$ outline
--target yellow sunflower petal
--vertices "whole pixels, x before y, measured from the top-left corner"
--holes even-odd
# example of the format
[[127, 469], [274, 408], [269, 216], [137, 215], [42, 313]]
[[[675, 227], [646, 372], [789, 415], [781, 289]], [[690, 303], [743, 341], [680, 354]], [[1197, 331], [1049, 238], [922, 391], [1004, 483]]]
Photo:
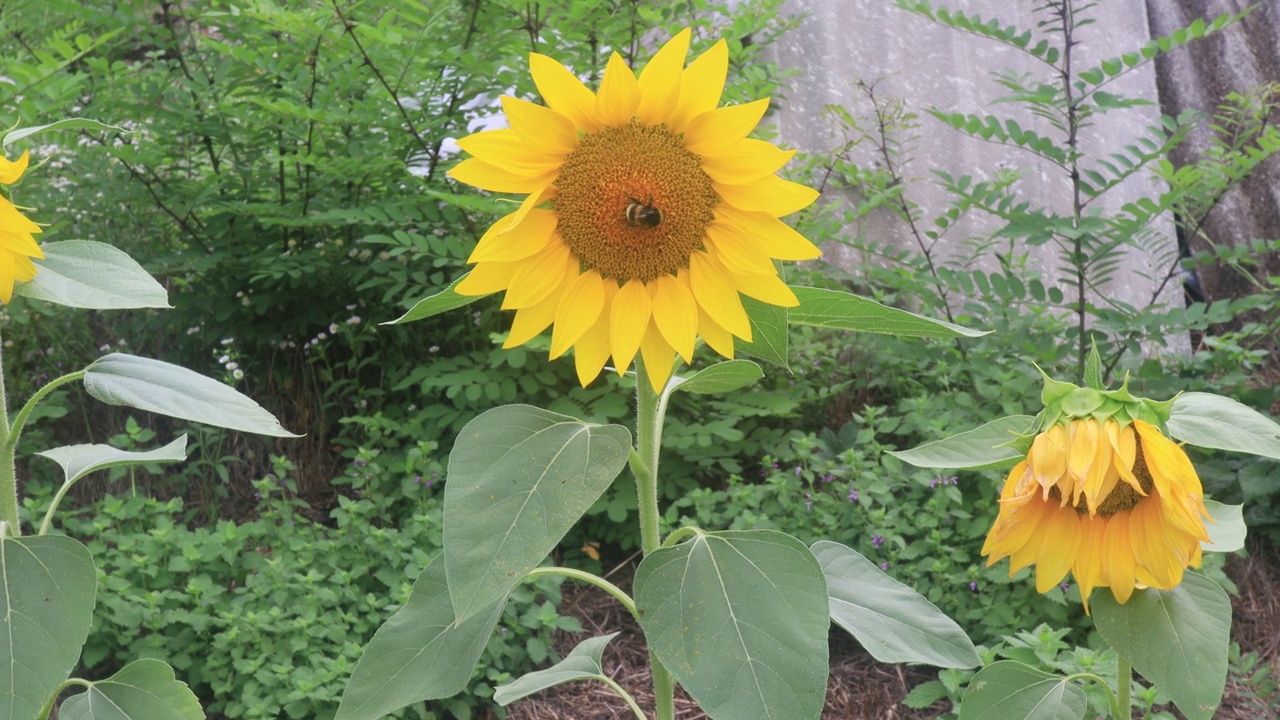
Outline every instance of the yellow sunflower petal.
[[726, 153], [756, 127], [768, 108], [769, 100], [765, 98], [747, 103], [710, 110], [691, 118], [685, 132], [685, 147], [696, 154], [706, 157]]
[[728, 65], [728, 51], [727, 44], [722, 38], [708, 50], [693, 60], [685, 70], [681, 79], [679, 100], [666, 125], [674, 132], [680, 133], [685, 131], [691, 119], [700, 114], [713, 110], [718, 104], [726, 81]]
[[594, 94], [564, 66], [548, 56], [532, 53], [530, 57], [531, 74], [540, 94], [549, 107], [570, 119], [576, 129], [585, 132], [594, 132], [600, 128], [600, 122], [596, 112], [596, 99]]
[[1097, 424], [1091, 420], [1075, 420], [1069, 425], [1070, 441], [1067, 476], [1070, 483], [1070, 488], [1059, 486], [1065, 500], [1069, 495], [1071, 504], [1077, 502], [1079, 495], [1085, 486], [1090, 468], [1094, 462], [1099, 442]]
[[653, 317], [654, 323], [665, 339], [686, 362], [690, 362], [694, 352], [698, 328], [697, 317], [697, 303], [688, 284], [687, 273], [681, 273], [680, 277], [663, 274], [651, 283], [653, 302]]
[[[575, 368], [581, 385], [585, 387], [599, 375], [610, 353], [609, 312], [602, 312], [596, 322], [574, 345]], [[605, 307], [609, 308], [616, 293], [612, 283], [605, 283], [606, 292]]]
[[659, 330], [651, 325], [641, 344], [641, 351], [648, 380], [656, 393], [660, 393], [664, 390], [673, 370], [675, 355], [675, 350], [668, 344]]
[[740, 275], [731, 271], [730, 275], [739, 292], [744, 295], [771, 305], [786, 308], [797, 307], [800, 303], [791, 289], [774, 273], [766, 274]]
[[652, 300], [643, 282], [639, 280], [631, 280], [621, 287], [614, 299], [610, 311], [611, 354], [617, 370], [621, 375], [630, 365], [648, 330], [652, 313]]
[[1111, 443], [1115, 457], [1115, 463], [1116, 471], [1122, 479], [1140, 495], [1145, 496], [1147, 492], [1141, 488], [1141, 483], [1133, 472], [1133, 468], [1136, 461], [1136, 449], [1137, 445], [1136, 434], [1131, 423], [1117, 429], [1114, 436], [1108, 430], [1108, 439]]
[[696, 251], [690, 255], [690, 281], [691, 289], [700, 307], [719, 325], [734, 335], [747, 341], [751, 340], [751, 329], [749, 320], [740, 300], [738, 292], [731, 279], [718, 261], [701, 251]]
[[547, 210], [532, 210], [524, 221], [513, 227], [507, 228], [516, 213], [512, 213], [494, 223], [486, 232], [468, 258], [467, 263], [475, 263], [489, 261], [509, 262], [524, 259], [541, 251], [546, 247], [555, 231], [557, 219], [554, 212]]
[[1046, 497], [1049, 489], [1057, 484], [1066, 472], [1069, 454], [1068, 433], [1062, 425], [1055, 424], [1035, 437], [1028, 455], [1028, 461], [1036, 479]]
[[504, 114], [510, 127], [540, 152], [561, 155], [566, 155], [576, 149], [579, 141], [576, 128], [569, 118], [547, 107], [504, 95], [501, 99]]
[[1039, 532], [1041, 541], [1036, 558], [1036, 587], [1038, 592], [1044, 593], [1060, 583], [1075, 561], [1081, 542], [1081, 526], [1080, 516], [1071, 508], [1057, 508], [1050, 513]]
[[29, 152], [25, 152], [15, 161], [10, 161], [2, 156], [0, 156], [0, 183], [5, 184], [12, 184], [18, 181], [27, 168], [29, 161]]
[[516, 311], [508, 336], [501, 347], [508, 349], [522, 345], [537, 336], [555, 321], [556, 309], [562, 294], [558, 289], [542, 301], [532, 306]]
[[663, 122], [672, 114], [680, 95], [680, 82], [692, 32], [686, 28], [668, 41], [651, 59], [639, 76], [638, 85], [641, 95], [636, 115], [640, 122], [649, 125], [657, 125]]
[[1173, 534], [1173, 529], [1164, 518], [1158, 503], [1141, 502], [1129, 512], [1129, 531], [1131, 548], [1136, 561], [1135, 578], [1144, 584], [1163, 589], [1171, 589], [1181, 581], [1184, 565], [1179, 557], [1174, 545], [1176, 538]]
[[733, 226], [719, 221], [714, 221], [706, 226], [706, 244], [722, 262], [726, 268], [737, 274], [751, 275], [758, 274], [776, 274], [775, 267], [757, 239]]
[[1203, 508], [1203, 491], [1197, 474], [1185, 452], [1175, 443], [1167, 438], [1156, 428], [1140, 420], [1135, 420], [1133, 424], [1142, 444], [1143, 457], [1155, 485], [1156, 494], [1160, 496], [1169, 521], [1180, 530], [1207, 542], [1208, 537], [1201, 515], [1207, 515]]
[[739, 185], [734, 185], [715, 183], [714, 187], [721, 198], [730, 205], [741, 210], [756, 211], [779, 217], [795, 212], [811, 204], [820, 195], [817, 191], [800, 184], [784, 180], [774, 175], [769, 175], [751, 182]]
[[1093, 452], [1094, 456], [1088, 467], [1083, 488], [1088, 508], [1091, 513], [1095, 512], [1099, 502], [1107, 497], [1113, 488], [1118, 477], [1118, 472], [1114, 468], [1114, 464], [1112, 446], [1107, 436], [1105, 426], [1094, 422], [1098, 434]]
[[604, 126], [617, 127], [627, 124], [634, 115], [640, 101], [640, 89], [634, 74], [619, 55], [615, 52], [611, 56], [607, 64], [596, 99], [596, 111]]
[[787, 261], [798, 261], [814, 259], [822, 255], [821, 251], [805, 237], [776, 217], [765, 213], [744, 211], [725, 205], [720, 205], [714, 210], [717, 219], [734, 226], [758, 239], [766, 253], [772, 258]]
[[555, 312], [555, 324], [552, 336], [550, 358], [555, 359], [563, 354], [589, 330], [601, 316], [606, 296], [603, 282], [598, 272], [594, 270], [589, 270], [570, 282], [561, 297], [558, 307]]
[[516, 263], [487, 262], [476, 264], [467, 275], [454, 289], [457, 294], [465, 296], [480, 296], [506, 290], [509, 286], [520, 264]]
[[542, 301], [560, 286], [567, 274], [577, 266], [578, 262], [572, 255], [567, 245], [553, 240], [541, 253], [515, 264], [519, 266], [511, 281], [501, 306], [504, 309], [518, 309], [529, 307]]
[[458, 146], [476, 158], [494, 166], [522, 176], [540, 177], [552, 173], [557, 172], [565, 156], [561, 154], [534, 151], [526, 139], [513, 130], [507, 129], [499, 129], [472, 134], [458, 140]]
[[500, 227], [499, 232], [504, 233], [512, 231], [523, 221], [526, 216], [540, 205], [556, 197], [556, 187], [549, 184], [537, 193], [531, 193], [521, 204], [515, 213], [500, 221], [494, 225]]
[[730, 359], [734, 359], [735, 346], [732, 334], [713, 320], [702, 307], [698, 307], [698, 330], [699, 334], [710, 348], [723, 357]]
[[1077, 552], [1075, 561], [1070, 570], [1079, 585], [1083, 604], [1087, 615], [1089, 596], [1094, 588], [1106, 584], [1104, 565], [1109, 559], [1104, 554], [1104, 538], [1107, 521], [1102, 518], [1082, 518], [1080, 522], [1080, 546]]
[[1133, 591], [1135, 584], [1135, 564], [1134, 552], [1129, 535], [1130, 515], [1121, 513], [1112, 517], [1106, 526], [1103, 551], [1106, 562], [1103, 567], [1106, 583], [1110, 588], [1115, 599], [1121, 604], [1126, 604]]
[[520, 175], [475, 158], [469, 158], [462, 161], [447, 173], [452, 179], [492, 192], [521, 194], [542, 192], [555, 178], [554, 174], [535, 177]]
[[703, 158], [702, 168], [714, 181], [727, 184], [742, 184], [777, 172], [796, 154], [795, 150], [783, 150], [769, 142], [746, 137], [721, 154], [711, 155]]

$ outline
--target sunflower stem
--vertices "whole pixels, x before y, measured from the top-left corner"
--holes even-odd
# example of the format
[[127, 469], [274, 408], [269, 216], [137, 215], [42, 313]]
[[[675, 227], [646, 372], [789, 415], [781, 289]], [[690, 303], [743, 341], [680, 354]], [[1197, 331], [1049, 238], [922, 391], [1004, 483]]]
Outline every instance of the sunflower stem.
[[2, 360], [0, 360], [0, 537], [6, 534], [16, 537], [21, 536], [21, 528], [18, 515], [18, 503], [15, 464], [15, 449], [7, 413], [7, 393], [4, 382]]
[[1117, 662], [1117, 693], [1114, 699], [1114, 705], [1112, 711], [1113, 718], [1117, 720], [1127, 720], [1132, 716], [1131, 709], [1132, 666], [1126, 658], [1118, 655]]
[[[666, 406], [665, 398], [660, 397], [651, 386], [641, 360], [636, 357], [637, 439], [636, 455], [639, 461], [629, 463], [636, 484], [642, 547], [642, 552], [646, 556], [660, 547], [659, 515], [658, 459]], [[651, 650], [650, 659], [655, 697], [656, 720], [674, 720], [674, 678]]]

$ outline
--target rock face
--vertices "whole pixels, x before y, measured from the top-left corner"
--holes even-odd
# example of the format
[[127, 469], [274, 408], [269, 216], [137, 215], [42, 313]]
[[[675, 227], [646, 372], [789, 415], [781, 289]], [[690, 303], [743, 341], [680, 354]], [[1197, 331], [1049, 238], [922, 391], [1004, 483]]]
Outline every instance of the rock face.
[[[1214, 17], [1222, 13], [1237, 13], [1254, 4], [1260, 5], [1250, 16], [1224, 31], [1157, 60], [1157, 85], [1164, 114], [1175, 115], [1186, 109], [1209, 111], [1223, 104], [1228, 94], [1280, 81], [1280, 3], [1273, 0], [1257, 3], [1240, 0], [1146, 0], [1151, 36], [1164, 36], [1200, 17]], [[1259, 239], [1280, 239], [1280, 158], [1274, 157], [1258, 166], [1252, 176], [1223, 200], [1208, 216], [1203, 236], [1186, 238], [1193, 251], [1208, 249], [1209, 243], [1232, 245]], [[1200, 272], [1201, 285], [1207, 300], [1240, 296], [1254, 291], [1247, 279], [1233, 269], [1209, 268]], [[1209, 130], [1203, 129], [1173, 155], [1175, 164], [1191, 163], [1209, 147]], [[1280, 256], [1273, 254], [1263, 257], [1253, 275], [1260, 279], [1280, 275]], [[1280, 112], [1272, 112], [1271, 123], [1280, 123]]]
[[[870, 114], [870, 104], [857, 88], [857, 82], [875, 83], [876, 96], [900, 98], [908, 110], [922, 115], [910, 159], [901, 172], [909, 180], [908, 197], [922, 208], [925, 225], [946, 208], [950, 196], [933, 180], [933, 170], [990, 180], [1000, 168], [1019, 168], [1024, 174], [1017, 187], [1020, 198], [1064, 215], [1072, 210], [1071, 180], [1063, 170], [1018, 148], [976, 140], [925, 114], [927, 109], [1015, 118], [1022, 127], [1063, 142], [1063, 133], [1014, 104], [991, 104], [1004, 90], [989, 73], [1006, 68], [1050, 83], [1057, 82], [1048, 65], [995, 41], [947, 28], [896, 7], [890, 0], [788, 0], [786, 11], [804, 16], [798, 30], [785, 36], [772, 53], [783, 67], [799, 68], [776, 116], [782, 143], [811, 152], [830, 151], [842, 144], [822, 115], [827, 105], [839, 105], [862, 117]], [[1176, 115], [1182, 107], [1212, 108], [1227, 90], [1277, 79], [1280, 3], [1268, 1], [1249, 23], [1214, 38], [1177, 51], [1163, 64], [1147, 64], [1116, 79], [1107, 89], [1151, 104], [1106, 113], [1081, 132], [1079, 148], [1092, 157], [1103, 157], [1133, 143], [1164, 114]], [[1075, 72], [1141, 47], [1151, 37], [1181, 27], [1195, 18], [1245, 4], [1248, 0], [1150, 0], [1144, 3], [1099, 3], [1087, 12], [1097, 21], [1079, 30], [1072, 64]], [[1178, 242], [1171, 217], [1153, 223], [1141, 249], [1128, 252], [1103, 295], [1140, 308], [1156, 304], [1182, 305], [1185, 301], [1180, 279], [1160, 283], [1176, 262]], [[1275, 211], [1280, 185], [1273, 176], [1249, 183], [1255, 194], [1242, 201], [1249, 229], [1222, 230], [1247, 238], [1280, 236]], [[941, 4], [1034, 31], [1045, 16], [1030, 9], [1038, 3], [1009, 3], [1004, 0], [951, 0]], [[891, 243], [905, 249], [919, 249], [909, 227], [888, 208], [876, 210], [846, 232]], [[937, 257], [959, 259], [971, 250], [974, 239], [988, 236], [998, 225], [990, 218], [973, 217], [951, 230], [936, 246]], [[1142, 197], [1157, 197], [1167, 189], [1147, 172], [1138, 172], [1103, 197], [1097, 205], [1109, 213]], [[1048, 285], [1065, 279], [1060, 249], [1051, 244], [1030, 250], [1030, 263]], [[836, 247], [828, 257], [856, 272], [860, 257]], [[865, 167], [880, 164], [873, 147], [854, 148], [852, 158]], [[1168, 349], [1189, 350], [1186, 338], [1175, 338]], [[995, 259], [988, 253], [981, 266], [996, 269]], [[1198, 58], [1216, 58], [1201, 72]]]

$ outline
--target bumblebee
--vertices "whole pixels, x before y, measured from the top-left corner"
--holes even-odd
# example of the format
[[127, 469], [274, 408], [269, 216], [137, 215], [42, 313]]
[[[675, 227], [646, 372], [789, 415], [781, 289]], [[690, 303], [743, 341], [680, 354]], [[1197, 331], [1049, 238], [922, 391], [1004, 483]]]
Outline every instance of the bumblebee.
[[629, 204], [625, 207], [625, 219], [630, 225], [638, 227], [642, 226], [650, 228], [656, 227], [662, 222], [663, 216], [662, 211], [652, 205], [652, 195], [646, 203], [628, 195]]

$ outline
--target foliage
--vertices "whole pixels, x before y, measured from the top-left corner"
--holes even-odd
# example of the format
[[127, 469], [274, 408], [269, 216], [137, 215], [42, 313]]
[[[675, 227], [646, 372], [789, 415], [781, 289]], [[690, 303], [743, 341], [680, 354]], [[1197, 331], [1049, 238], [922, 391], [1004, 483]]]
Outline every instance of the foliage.
[[[97, 561], [101, 604], [81, 661], [94, 676], [103, 677], [119, 668], [120, 658], [151, 657], [169, 662], [205, 703], [207, 711], [231, 718], [332, 718], [343, 687], [372, 632], [406, 599], [413, 579], [440, 549], [440, 484], [409, 479], [412, 498], [378, 489], [398, 474], [370, 464], [354, 465], [347, 474], [352, 497], [341, 496], [328, 525], [315, 522], [313, 510], [298, 499], [290, 463], [277, 458], [276, 472], [255, 483], [259, 518], [246, 522], [221, 521], [212, 526], [188, 529], [182, 501], [111, 495], [67, 518], [66, 530], [87, 538]], [[575, 620], [555, 613], [560, 596], [557, 583], [543, 579], [516, 590], [478, 668], [474, 695], [411, 710], [396, 717], [470, 717], [495, 685], [555, 657], [549, 643], [554, 630], [581, 631]], [[387, 511], [399, 506], [395, 526], [383, 524]], [[40, 501], [31, 501], [30, 511], [40, 510]]]

